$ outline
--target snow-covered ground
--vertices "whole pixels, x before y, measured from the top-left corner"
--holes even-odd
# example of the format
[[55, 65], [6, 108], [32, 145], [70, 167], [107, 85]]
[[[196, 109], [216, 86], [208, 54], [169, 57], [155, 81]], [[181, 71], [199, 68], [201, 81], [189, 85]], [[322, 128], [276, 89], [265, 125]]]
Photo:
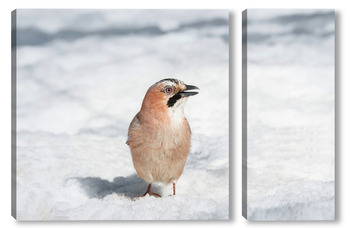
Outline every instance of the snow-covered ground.
[[[229, 219], [228, 122], [228, 12], [220, 10], [24, 10], [17, 10], [17, 219], [22, 220], [99, 220], [128, 219]], [[129, 123], [140, 108], [143, 97], [149, 86], [161, 79], [170, 77], [178, 78], [201, 89], [198, 95], [190, 98], [185, 108], [185, 113], [192, 129], [192, 148], [183, 174], [177, 184], [176, 195], [168, 197], [172, 191], [171, 186], [155, 185], [153, 190], [162, 194], [162, 198], [146, 197], [136, 201], [132, 199], [146, 190], [146, 183], [137, 176], [132, 164], [129, 148], [125, 143]]]
[[247, 215], [249, 220], [327, 220], [334, 219], [334, 66], [334, 10], [248, 10], [248, 127], [248, 159], [247, 163], [248, 169], [247, 181], [248, 185], [248, 206]]

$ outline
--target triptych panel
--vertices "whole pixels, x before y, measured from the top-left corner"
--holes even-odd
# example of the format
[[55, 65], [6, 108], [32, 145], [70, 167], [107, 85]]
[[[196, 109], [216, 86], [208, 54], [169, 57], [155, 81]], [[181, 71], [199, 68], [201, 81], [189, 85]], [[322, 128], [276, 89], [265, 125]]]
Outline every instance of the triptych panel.
[[244, 49], [243, 68], [243, 89], [244, 93], [243, 98], [244, 107], [243, 136], [243, 181], [243, 215], [249, 220], [333, 220], [335, 211], [335, 168], [334, 164], [335, 156], [335, 97], [334, 14], [334, 10], [245, 10], [243, 14], [243, 45]]

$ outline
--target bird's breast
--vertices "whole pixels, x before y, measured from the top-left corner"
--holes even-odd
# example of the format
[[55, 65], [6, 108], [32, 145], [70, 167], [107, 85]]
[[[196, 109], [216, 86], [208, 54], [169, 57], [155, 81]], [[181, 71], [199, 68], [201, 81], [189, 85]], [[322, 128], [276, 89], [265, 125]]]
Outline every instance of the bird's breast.
[[162, 128], [155, 129], [154, 136], [154, 143], [155, 147], [157, 147], [163, 150], [166, 150], [179, 149], [185, 146], [186, 147], [190, 145], [190, 140], [191, 134], [186, 118], [185, 120], [184, 118], [182, 122], [178, 122], [167, 125]]
[[191, 133], [189, 125], [187, 119], [183, 116], [183, 112], [179, 113], [175, 111], [175, 112], [169, 114], [171, 118], [155, 118], [155, 116], [149, 115], [146, 113], [140, 112], [139, 115], [140, 120], [140, 124], [136, 127], [130, 132], [131, 136], [128, 142], [132, 152], [142, 153], [146, 153], [150, 151], [155, 154], [180, 153], [189, 153]]

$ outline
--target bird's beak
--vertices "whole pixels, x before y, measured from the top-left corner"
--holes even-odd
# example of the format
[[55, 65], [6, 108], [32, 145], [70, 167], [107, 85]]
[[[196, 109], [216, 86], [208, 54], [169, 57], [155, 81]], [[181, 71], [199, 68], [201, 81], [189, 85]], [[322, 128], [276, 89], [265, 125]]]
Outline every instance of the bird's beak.
[[194, 91], [188, 91], [191, 90], [199, 90], [199, 88], [195, 86], [191, 85], [186, 85], [186, 89], [177, 93], [181, 94], [181, 96], [185, 97], [192, 96], [198, 94], [198, 92]]

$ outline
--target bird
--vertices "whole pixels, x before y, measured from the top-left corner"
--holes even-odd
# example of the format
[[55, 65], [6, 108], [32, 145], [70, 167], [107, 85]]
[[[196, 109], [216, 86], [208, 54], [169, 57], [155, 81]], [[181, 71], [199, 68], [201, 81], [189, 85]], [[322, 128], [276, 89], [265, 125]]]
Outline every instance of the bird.
[[186, 85], [183, 81], [172, 78], [167, 78], [154, 83], [147, 91], [144, 97], [140, 110], [131, 121], [128, 131], [128, 138], [126, 144], [130, 147], [133, 165], [139, 177], [143, 179], [148, 185], [147, 191], [136, 199], [148, 195], [156, 197], [160, 197], [160, 195], [151, 191], [151, 187], [153, 183], [173, 184], [173, 195], [175, 195], [175, 184], [180, 177], [183, 171], [190, 151], [191, 141], [191, 128], [184, 114], [184, 107], [188, 98], [198, 93], [199, 87], [192, 85]]

